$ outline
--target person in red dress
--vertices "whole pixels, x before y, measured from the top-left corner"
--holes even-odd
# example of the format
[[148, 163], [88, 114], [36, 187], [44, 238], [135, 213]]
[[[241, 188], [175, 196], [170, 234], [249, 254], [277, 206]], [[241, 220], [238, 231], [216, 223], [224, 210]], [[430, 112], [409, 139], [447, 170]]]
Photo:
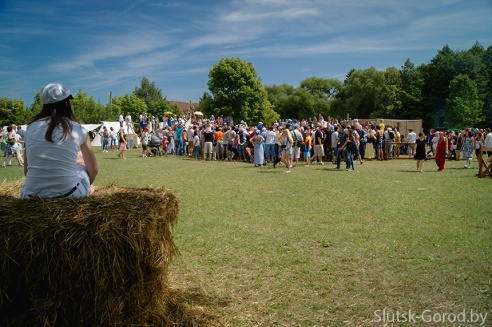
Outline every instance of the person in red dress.
[[444, 170], [446, 155], [448, 147], [448, 141], [443, 132], [437, 132], [439, 133], [438, 138], [439, 136], [438, 143], [436, 149], [435, 160], [438, 167], [438, 171], [440, 171]]

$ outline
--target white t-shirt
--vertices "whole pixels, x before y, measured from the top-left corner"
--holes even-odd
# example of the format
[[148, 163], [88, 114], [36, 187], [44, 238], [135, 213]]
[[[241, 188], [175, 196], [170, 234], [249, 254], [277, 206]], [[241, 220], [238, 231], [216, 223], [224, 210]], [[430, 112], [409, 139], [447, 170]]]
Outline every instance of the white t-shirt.
[[439, 136], [436, 134], [434, 134], [432, 141], [432, 146], [434, 150], [436, 150], [439, 139]]
[[338, 132], [336, 131], [334, 131], [331, 136], [331, 146], [332, 148], [336, 148], [338, 144]]
[[492, 132], [490, 133], [488, 133], [485, 138], [484, 147], [488, 148], [492, 148]]
[[193, 140], [194, 134], [194, 130], [189, 128], [188, 130], [187, 128], [186, 134], [187, 132], [187, 136], [188, 142], [192, 142]]
[[200, 140], [198, 136], [199, 135], [194, 135], [193, 140], [193, 146], [196, 146], [200, 144]]
[[276, 133], [273, 131], [267, 131], [265, 137], [266, 140], [265, 141], [266, 144], [275, 144], [275, 142], [277, 139]]
[[22, 144], [18, 141], [21, 140], [21, 136], [19, 134], [15, 134], [15, 141], [16, 141], [14, 145], [14, 148], [17, 150], [21, 150], [22, 148]]
[[89, 177], [85, 171], [80, 169], [81, 166], [76, 164], [79, 147], [85, 142], [87, 134], [87, 130], [79, 124], [75, 122], [72, 123], [72, 133], [67, 136], [65, 140], [61, 140], [62, 132], [61, 125], [53, 130], [53, 142], [49, 142], [45, 139], [45, 135], [48, 125], [48, 120], [42, 119], [34, 122], [29, 125], [26, 131], [25, 140], [28, 168], [25, 181], [21, 193], [21, 198], [26, 198], [35, 195], [45, 198], [61, 196], [66, 194], [79, 184], [76, 194], [79, 198], [81, 194], [80, 191], [83, 190], [82, 196], [88, 196], [88, 192], [84, 195], [87, 187], [90, 187]]
[[414, 132], [409, 132], [407, 136], [407, 142], [410, 143], [415, 143], [416, 141], [416, 133]]
[[141, 138], [141, 143], [145, 145], [148, 145], [149, 138], [149, 134], [147, 132], [143, 132]]

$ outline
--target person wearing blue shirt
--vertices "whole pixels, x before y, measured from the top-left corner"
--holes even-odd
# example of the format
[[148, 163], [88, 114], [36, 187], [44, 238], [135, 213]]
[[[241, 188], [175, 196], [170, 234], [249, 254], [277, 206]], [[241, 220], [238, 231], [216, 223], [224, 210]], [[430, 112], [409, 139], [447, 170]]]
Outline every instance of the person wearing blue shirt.
[[182, 139], [183, 128], [181, 124], [178, 124], [175, 131], [175, 151], [176, 155], [182, 155], [183, 153], [183, 137]]

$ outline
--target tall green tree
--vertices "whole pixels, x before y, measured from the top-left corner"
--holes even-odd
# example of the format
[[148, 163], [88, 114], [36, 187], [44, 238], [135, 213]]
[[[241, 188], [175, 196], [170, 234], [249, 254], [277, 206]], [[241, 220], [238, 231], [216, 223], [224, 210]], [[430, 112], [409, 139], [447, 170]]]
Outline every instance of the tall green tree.
[[486, 73], [488, 77], [487, 85], [486, 87], [489, 92], [487, 92], [484, 98], [484, 105], [483, 110], [485, 118], [483, 127], [488, 127], [492, 126], [492, 68], [492, 46], [489, 46], [483, 55], [483, 61], [486, 66]]
[[27, 113], [23, 100], [16, 100], [5, 98], [0, 98], [0, 128], [12, 124], [21, 125], [26, 123], [27, 117]]
[[34, 97], [34, 100], [32, 104], [28, 109], [27, 115], [29, 120], [37, 114], [41, 112], [43, 106], [41, 102], [40, 96], [43, 88], [42, 88], [37, 92], [36, 93]]
[[310, 77], [305, 79], [300, 83], [300, 87], [308, 91], [314, 98], [315, 105], [314, 112], [310, 117], [317, 117], [320, 113], [325, 117], [332, 116], [331, 105], [335, 98], [339, 93], [344, 85], [339, 80], [333, 79], [327, 79], [315, 77]]
[[124, 115], [129, 112], [132, 118], [132, 122], [137, 122], [139, 117], [140, 113], [147, 111], [147, 106], [144, 100], [143, 100], [134, 93], [126, 94], [121, 97], [113, 97], [113, 110]]
[[85, 92], [79, 89], [77, 94], [75, 94], [74, 98], [71, 102], [72, 107], [75, 115], [80, 122], [85, 124], [94, 123], [98, 123], [105, 120], [114, 120], [114, 116], [112, 116], [108, 108], [95, 101], [94, 97], [90, 96]]
[[423, 98], [421, 104], [426, 114], [425, 121], [432, 126], [440, 126], [444, 125], [444, 117], [446, 110], [446, 100], [449, 96], [449, 85], [456, 75], [455, 66], [456, 59], [455, 54], [447, 44], [441, 49], [428, 65], [421, 66], [421, 71], [425, 79], [423, 90]]
[[399, 113], [395, 113], [394, 117], [400, 119], [422, 119], [423, 111], [421, 106], [422, 96], [422, 88], [424, 84], [424, 80], [421, 73], [408, 58], [400, 69], [401, 87], [401, 109]]
[[339, 118], [344, 118], [348, 116], [352, 118], [371, 118], [375, 117], [384, 105], [382, 95], [385, 89], [386, 80], [385, 73], [377, 70], [373, 67], [363, 70], [352, 70], [345, 81], [344, 86], [337, 97], [341, 100], [336, 102], [334, 113]]
[[274, 109], [279, 115], [280, 117], [287, 118], [285, 117], [294, 118], [298, 118], [298, 112], [295, 106], [293, 106], [291, 98], [295, 92], [295, 88], [293, 86], [287, 84], [266, 86], [265, 87], [267, 94], [267, 99], [272, 105]]
[[262, 121], [269, 124], [277, 119], [278, 115], [274, 110], [267, 98], [266, 91], [257, 75], [256, 71], [252, 64], [244, 61], [238, 58], [223, 58], [210, 70], [209, 75], [208, 87], [213, 104], [215, 115], [232, 116], [236, 121], [242, 119], [248, 122], [255, 122]]
[[315, 77], [310, 77], [302, 80], [299, 86], [307, 90], [314, 95], [322, 95], [329, 100], [334, 98], [339, 92], [342, 86], [342, 82], [336, 79], [327, 79]]
[[196, 111], [201, 111], [205, 116], [209, 116], [217, 114], [216, 113], [216, 112], [213, 99], [209, 93], [205, 92], [204, 93], [202, 97], [201, 97], [199, 101], [199, 105]]
[[162, 90], [155, 85], [155, 82], [151, 82], [145, 77], [143, 77], [140, 86], [135, 88], [133, 93], [138, 97], [144, 101], [146, 105], [148, 113], [152, 115], [160, 115], [162, 116], [164, 112], [168, 111], [172, 111], [168, 102], [166, 98], [162, 95]]
[[318, 94], [314, 95], [306, 89], [302, 87], [298, 87], [290, 97], [287, 106], [292, 114], [285, 118], [295, 118], [299, 119], [308, 118], [317, 118], [320, 113], [324, 114], [329, 110], [329, 105], [326, 99], [322, 97]]
[[449, 97], [447, 101], [448, 108], [445, 117], [448, 123], [453, 127], [475, 126], [475, 124], [480, 123], [483, 119], [483, 111], [482, 113], [483, 101], [479, 98], [476, 83], [470, 79], [467, 75], [461, 74], [451, 81], [449, 88]]
[[380, 94], [379, 93], [378, 105], [370, 115], [372, 117], [379, 117], [394, 118], [401, 112], [402, 102], [401, 100], [402, 96], [402, 91], [401, 86], [402, 82], [400, 72], [394, 67], [390, 67], [385, 70], [384, 75], [385, 80], [384, 85]]

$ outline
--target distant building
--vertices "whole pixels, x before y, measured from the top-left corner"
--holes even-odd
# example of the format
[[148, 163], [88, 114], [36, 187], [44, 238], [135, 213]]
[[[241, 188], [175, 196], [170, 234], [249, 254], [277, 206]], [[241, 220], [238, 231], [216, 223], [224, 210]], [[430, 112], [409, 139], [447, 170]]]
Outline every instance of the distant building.
[[194, 112], [198, 107], [199, 103], [185, 102], [173, 101], [169, 101], [167, 102], [171, 105], [176, 105], [179, 109], [182, 114], [187, 114], [191, 111]]

